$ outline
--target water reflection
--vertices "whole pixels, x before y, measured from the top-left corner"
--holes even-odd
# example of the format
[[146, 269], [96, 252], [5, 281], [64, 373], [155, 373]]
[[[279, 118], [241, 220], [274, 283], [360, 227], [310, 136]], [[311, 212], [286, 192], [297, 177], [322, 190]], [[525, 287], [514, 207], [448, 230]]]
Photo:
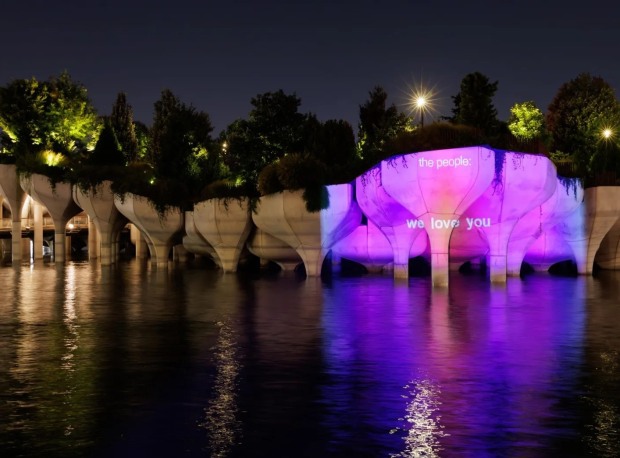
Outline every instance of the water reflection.
[[585, 360], [588, 366], [585, 388], [582, 396], [583, 406], [590, 414], [585, 425], [584, 440], [597, 457], [609, 458], [618, 456], [620, 448], [620, 401], [618, 391], [620, 383], [620, 333], [617, 326], [620, 321], [620, 284], [618, 272], [600, 272], [596, 279], [588, 279], [587, 316], [587, 330], [588, 342]]
[[210, 456], [215, 458], [228, 457], [234, 445], [240, 440], [241, 424], [239, 419], [238, 394], [238, 379], [241, 367], [238, 361], [237, 338], [231, 327], [227, 323], [217, 322], [220, 329], [218, 340], [214, 352], [214, 362], [216, 374], [212, 389], [213, 397], [205, 411], [205, 419], [200, 425], [208, 434]]
[[106, 268], [87, 263], [0, 268], [0, 287], [4, 293], [0, 306], [0, 456], [242, 456], [409, 456], [476, 457], [618, 456], [620, 428], [620, 333], [619, 274], [587, 278], [555, 278], [542, 275], [510, 280], [500, 289], [475, 277], [454, 277], [448, 290], [433, 290], [427, 278], [395, 283], [391, 278], [342, 278], [327, 284], [284, 275], [252, 278], [196, 268], [156, 269], [137, 262]]
[[447, 435], [443, 430], [441, 423], [441, 417], [437, 412], [441, 403], [439, 387], [429, 379], [418, 379], [403, 387], [408, 393], [402, 397], [407, 398], [406, 416], [400, 420], [406, 422], [404, 426], [396, 428], [389, 433], [396, 434], [404, 430], [405, 451], [395, 454], [390, 454], [391, 457], [401, 457], [408, 458], [419, 457], [438, 458], [442, 449], [439, 439]]

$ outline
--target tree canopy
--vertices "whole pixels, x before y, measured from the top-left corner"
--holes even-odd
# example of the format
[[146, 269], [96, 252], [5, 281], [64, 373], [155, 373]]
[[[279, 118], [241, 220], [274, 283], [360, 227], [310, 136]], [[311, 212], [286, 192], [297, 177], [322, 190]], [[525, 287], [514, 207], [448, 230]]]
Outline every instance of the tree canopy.
[[133, 116], [133, 108], [128, 104], [125, 93], [120, 92], [112, 108], [112, 112], [110, 118], [111, 126], [115, 134], [126, 164], [136, 160], [138, 156], [138, 143]]
[[305, 116], [298, 111], [302, 101], [294, 94], [286, 94], [281, 90], [257, 95], [251, 99], [252, 109], [247, 120], [241, 119], [234, 121], [220, 136], [221, 143], [225, 143], [224, 162], [238, 179], [244, 182], [256, 184], [260, 171], [267, 165], [289, 153], [301, 152], [303, 148]]
[[508, 123], [508, 127], [511, 133], [517, 138], [521, 140], [530, 140], [543, 137], [545, 130], [545, 123], [544, 116], [541, 110], [537, 107], [533, 101], [525, 101], [527, 102], [517, 103], [512, 106], [510, 110], [510, 117]]
[[369, 98], [359, 109], [358, 144], [358, 151], [365, 165], [370, 166], [390, 155], [390, 151], [386, 150], [386, 144], [401, 134], [412, 130], [412, 120], [406, 115], [400, 112], [394, 104], [387, 106], [387, 93], [382, 87], [377, 86], [369, 92]]
[[499, 122], [497, 118], [497, 111], [493, 104], [493, 99], [498, 87], [498, 81], [491, 83], [488, 77], [478, 72], [467, 74], [461, 81], [459, 93], [452, 97], [454, 103], [453, 116], [450, 120], [454, 123], [473, 127], [479, 129], [488, 136], [493, 136], [498, 132], [499, 126]]
[[34, 78], [28, 79], [17, 79], [0, 88], [0, 127], [4, 149], [15, 158], [18, 163], [27, 156], [31, 158], [39, 153], [47, 151], [62, 155], [69, 160], [76, 160], [94, 147], [98, 137], [101, 123], [84, 86], [73, 81], [67, 72], [57, 77], [52, 77], [46, 81], [39, 81]]
[[608, 161], [601, 161], [601, 155], [614, 154], [611, 142], [605, 140], [602, 135], [604, 128], [620, 125], [620, 106], [613, 89], [602, 77], [593, 76], [587, 73], [582, 73], [575, 78], [563, 84], [559, 89], [548, 108], [546, 120], [552, 139], [552, 149], [572, 156], [580, 174], [585, 175], [595, 173]]

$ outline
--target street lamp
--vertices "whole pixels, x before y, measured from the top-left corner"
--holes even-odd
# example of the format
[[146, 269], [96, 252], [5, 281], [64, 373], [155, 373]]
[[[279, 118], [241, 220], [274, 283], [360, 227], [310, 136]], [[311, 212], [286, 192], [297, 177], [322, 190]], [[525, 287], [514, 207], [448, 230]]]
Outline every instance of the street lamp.
[[605, 140], [610, 139], [613, 135], [613, 130], [609, 128], [605, 128], [602, 132], [602, 135]]
[[416, 98], [415, 104], [416, 102], [416, 108], [419, 110], [420, 114], [420, 122], [422, 128], [424, 125], [424, 112], [427, 102], [425, 95], [421, 95]]

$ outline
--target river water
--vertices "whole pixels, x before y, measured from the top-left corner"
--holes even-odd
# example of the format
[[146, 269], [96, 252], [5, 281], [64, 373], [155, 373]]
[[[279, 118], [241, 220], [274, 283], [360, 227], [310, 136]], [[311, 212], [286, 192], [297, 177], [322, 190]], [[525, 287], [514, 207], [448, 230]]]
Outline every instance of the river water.
[[442, 457], [615, 457], [620, 455], [620, 273], [602, 273], [594, 278], [568, 278], [537, 275], [509, 280], [506, 286], [493, 286], [481, 276], [454, 274], [449, 289], [432, 289], [429, 278], [414, 278], [400, 284], [389, 277], [332, 278], [329, 282], [281, 274], [225, 274], [197, 265], [159, 270], [134, 260], [110, 268], [87, 262], [0, 267], [0, 456], [5, 457]]

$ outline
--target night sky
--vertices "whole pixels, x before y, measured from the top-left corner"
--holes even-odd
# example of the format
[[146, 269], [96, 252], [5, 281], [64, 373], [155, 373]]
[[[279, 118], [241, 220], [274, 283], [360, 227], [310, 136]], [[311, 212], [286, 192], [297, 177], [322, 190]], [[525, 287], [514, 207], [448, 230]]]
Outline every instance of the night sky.
[[617, 91], [620, 87], [620, 3], [591, 1], [404, 1], [338, 0], [188, 1], [133, 0], [121, 1], [16, 1], [0, 2], [0, 86], [20, 77], [44, 79], [67, 70], [74, 79], [84, 84], [100, 114], [108, 114], [119, 90], [126, 92], [138, 120], [151, 124], [153, 104], [167, 87], [183, 100], [210, 114], [216, 134], [237, 118], [246, 117], [251, 108], [250, 99], [257, 94], [282, 89], [288, 93], [295, 92], [302, 100], [301, 112], [314, 112], [321, 120], [344, 118], [357, 129], [358, 109], [375, 85], [383, 85], [393, 102], [405, 110], [410, 88], [421, 83], [438, 91], [438, 115], [450, 115], [451, 96], [458, 92], [461, 79], [469, 72], [479, 71], [500, 84], [494, 101], [501, 119], [507, 119], [511, 104], [533, 99], [544, 112], [560, 85], [585, 71], [605, 78]]

